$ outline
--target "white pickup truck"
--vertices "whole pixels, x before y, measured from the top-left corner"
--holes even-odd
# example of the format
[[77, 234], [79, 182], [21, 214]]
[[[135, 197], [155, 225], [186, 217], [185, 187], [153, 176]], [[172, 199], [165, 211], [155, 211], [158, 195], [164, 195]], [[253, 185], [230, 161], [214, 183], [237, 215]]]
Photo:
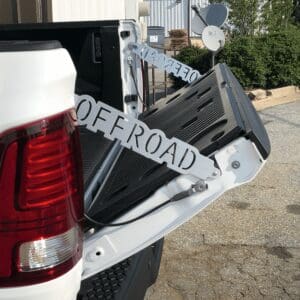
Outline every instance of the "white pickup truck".
[[[143, 63], [132, 51], [131, 43], [139, 43], [139, 31], [134, 21], [110, 21], [0, 26], [0, 282], [0, 300], [101, 299], [143, 299], [146, 289], [156, 280], [164, 236], [188, 220], [229, 189], [252, 180], [262, 168], [270, 152], [270, 144], [265, 129], [251, 103], [236, 79], [225, 64], [217, 65], [198, 80], [149, 107], [145, 106], [143, 94]], [[151, 129], [160, 129], [169, 138], [174, 137], [193, 146], [214, 165], [218, 172], [213, 176], [198, 178], [187, 174], [183, 175], [171, 170], [163, 163], [159, 163], [123, 147], [118, 140], [106, 139], [102, 132], [94, 132], [76, 123], [75, 96], [87, 95], [140, 120]], [[178, 158], [169, 148], [173, 160]], [[139, 143], [139, 134], [134, 137]]]

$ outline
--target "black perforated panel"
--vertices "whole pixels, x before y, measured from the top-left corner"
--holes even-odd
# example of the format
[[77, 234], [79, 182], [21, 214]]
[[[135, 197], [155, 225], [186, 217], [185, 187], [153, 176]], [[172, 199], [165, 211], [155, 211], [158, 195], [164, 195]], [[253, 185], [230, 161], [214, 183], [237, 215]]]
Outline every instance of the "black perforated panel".
[[[139, 118], [151, 128], [157, 128], [163, 130], [168, 137], [176, 137], [197, 147], [202, 154], [209, 155], [240, 136], [254, 137], [260, 135], [266, 137], [263, 142], [268, 150], [268, 140], [265, 130], [250, 101], [226, 65], [217, 65], [214, 70], [197, 82], [187, 86], [170, 96], [160, 101]], [[141, 201], [178, 174], [168, 169], [164, 164], [160, 165], [148, 159], [125, 148], [102, 190], [97, 200], [88, 212], [96, 218], [107, 221]], [[256, 134], [253, 134], [251, 123], [256, 124]]]
[[77, 298], [77, 300], [95, 300], [99, 299], [108, 300], [140, 300], [144, 298], [147, 288], [154, 283], [157, 277], [158, 273], [163, 246], [163, 240], [159, 240], [154, 244], [146, 248], [129, 258], [81, 282], [81, 288]]
[[84, 184], [86, 188], [93, 178], [108, 154], [112, 147], [113, 143], [111, 140], [106, 139], [102, 133], [94, 133], [88, 130], [84, 127], [79, 127], [82, 155]]

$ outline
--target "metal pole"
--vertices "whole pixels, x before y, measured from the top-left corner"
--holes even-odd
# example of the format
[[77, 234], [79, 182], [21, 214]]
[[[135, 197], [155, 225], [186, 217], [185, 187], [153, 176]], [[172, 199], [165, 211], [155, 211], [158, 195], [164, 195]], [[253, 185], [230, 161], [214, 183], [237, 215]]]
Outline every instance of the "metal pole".
[[212, 52], [212, 68], [214, 68], [215, 64], [215, 56], [216, 52]]
[[146, 108], [150, 107], [150, 99], [149, 82], [149, 69], [148, 64], [145, 60], [144, 65], [144, 79], [145, 83], [144, 81], [145, 87], [145, 102]]
[[[164, 71], [164, 89], [165, 97], [167, 97], [167, 73], [168, 72]], [[164, 51], [165, 56], [167, 52], [165, 48]]]
[[190, 36], [191, 28], [191, 0], [188, 0], [187, 3], [187, 14], [188, 30], [188, 45], [191, 46], [191, 34]]
[[17, 0], [11, 0], [12, 17], [12, 20], [14, 24], [18, 24], [19, 22], [18, 6]]
[[155, 104], [156, 100], [156, 93], [155, 78], [155, 68], [152, 64], [151, 68], [152, 70], [152, 86], [153, 100], [152, 105]]

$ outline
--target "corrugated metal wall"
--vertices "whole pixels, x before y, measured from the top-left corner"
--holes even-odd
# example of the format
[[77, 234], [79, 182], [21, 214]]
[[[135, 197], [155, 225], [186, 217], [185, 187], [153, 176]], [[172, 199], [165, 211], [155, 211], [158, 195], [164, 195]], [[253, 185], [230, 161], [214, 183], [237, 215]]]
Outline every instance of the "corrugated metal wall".
[[[150, 4], [150, 16], [145, 18], [148, 26], [161, 26], [165, 27], [165, 35], [168, 36], [168, 31], [172, 29], [188, 29], [188, 12], [192, 8], [188, 7], [189, 1], [187, 0], [147, 0]], [[190, 5], [198, 4], [202, 6], [208, 5], [209, 1], [207, 0], [190, 0]], [[191, 18], [194, 14], [194, 12], [191, 12]]]

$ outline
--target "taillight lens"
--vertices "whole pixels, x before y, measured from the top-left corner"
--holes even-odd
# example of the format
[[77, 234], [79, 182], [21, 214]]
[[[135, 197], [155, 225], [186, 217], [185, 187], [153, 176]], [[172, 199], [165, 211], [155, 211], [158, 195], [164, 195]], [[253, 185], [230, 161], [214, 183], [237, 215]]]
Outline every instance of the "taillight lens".
[[71, 111], [11, 131], [0, 138], [0, 246], [1, 250], [0, 263], [0, 287], [33, 284], [51, 280], [65, 273], [73, 267], [82, 256], [82, 234], [80, 225], [83, 219], [83, 187], [81, 157], [78, 133], [73, 118]]

